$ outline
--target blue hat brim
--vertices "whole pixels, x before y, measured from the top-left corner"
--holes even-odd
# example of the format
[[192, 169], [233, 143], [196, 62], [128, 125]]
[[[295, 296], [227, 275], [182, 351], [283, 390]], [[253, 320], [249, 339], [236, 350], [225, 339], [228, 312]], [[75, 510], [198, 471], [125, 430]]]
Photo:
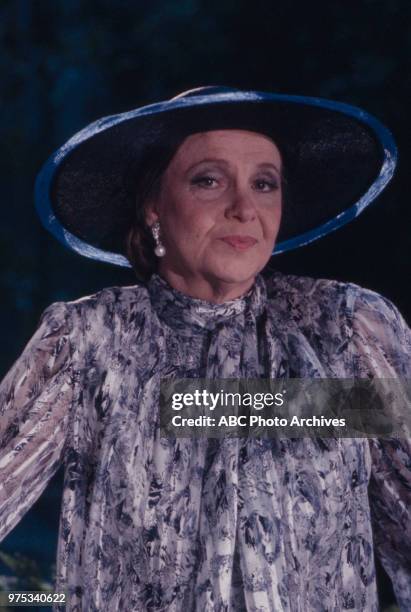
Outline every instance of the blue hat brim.
[[345, 225], [360, 215], [376, 198], [392, 178], [397, 162], [397, 149], [390, 131], [377, 119], [360, 108], [343, 103], [318, 98], [249, 91], [230, 90], [216, 93], [183, 97], [142, 107], [128, 112], [102, 118], [92, 123], [76, 134], [60, 148], [50, 156], [37, 176], [35, 187], [35, 206], [43, 226], [65, 246], [86, 257], [124, 267], [132, 267], [125, 254], [102, 248], [69, 230], [68, 223], [62, 221], [53, 187], [64, 171], [65, 165], [101, 135], [107, 136], [124, 127], [125, 129], [137, 121], [142, 125], [147, 121], [152, 122], [171, 115], [177, 111], [184, 116], [185, 111], [195, 112], [198, 116], [209, 107], [219, 108], [238, 107], [256, 108], [256, 104], [272, 105], [273, 110], [279, 105], [295, 109], [310, 107], [319, 111], [337, 113], [362, 126], [371, 134], [376, 151], [378, 150], [378, 162], [373, 170], [372, 179], [368, 179], [366, 188], [359, 198], [344, 209], [316, 226], [277, 243], [272, 254], [282, 253], [308, 244]]

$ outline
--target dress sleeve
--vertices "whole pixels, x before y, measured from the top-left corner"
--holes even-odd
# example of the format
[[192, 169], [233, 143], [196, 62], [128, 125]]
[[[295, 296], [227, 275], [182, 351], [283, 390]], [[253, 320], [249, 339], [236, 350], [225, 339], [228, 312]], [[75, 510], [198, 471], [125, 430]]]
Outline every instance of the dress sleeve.
[[[392, 582], [397, 601], [401, 611], [411, 611], [411, 439], [404, 437], [379, 439], [373, 438], [368, 440], [371, 454], [371, 476], [368, 488], [375, 550]], [[411, 332], [397, 308], [388, 300], [373, 292], [361, 291], [356, 296], [353, 321], [353, 332], [355, 369], [357, 377], [373, 376], [379, 378], [396, 378], [411, 379]]]
[[65, 302], [55, 302], [43, 311], [37, 329], [22, 352], [0, 384], [0, 541], [11, 531], [40, 496], [61, 463], [67, 434], [70, 409], [73, 396], [73, 372], [70, 309]]

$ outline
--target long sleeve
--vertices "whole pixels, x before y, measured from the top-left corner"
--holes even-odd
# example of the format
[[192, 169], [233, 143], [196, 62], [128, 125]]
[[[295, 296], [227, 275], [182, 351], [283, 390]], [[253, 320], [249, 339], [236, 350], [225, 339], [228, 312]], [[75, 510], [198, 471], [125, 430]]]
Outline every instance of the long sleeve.
[[[409, 612], [411, 608], [411, 439], [404, 437], [384, 439], [368, 439], [372, 461], [369, 495], [375, 550], [392, 581], [395, 594], [401, 610]], [[364, 292], [358, 294], [355, 306], [353, 324], [354, 356], [357, 374], [361, 377], [370, 373], [377, 378], [392, 378], [411, 379], [411, 331], [394, 305], [388, 300], [372, 292]]]
[[8, 372], [0, 385], [0, 541], [10, 532], [40, 496], [61, 463], [66, 440], [74, 385], [72, 352], [70, 308], [63, 302], [55, 302], [43, 311], [37, 329], [20, 356]]

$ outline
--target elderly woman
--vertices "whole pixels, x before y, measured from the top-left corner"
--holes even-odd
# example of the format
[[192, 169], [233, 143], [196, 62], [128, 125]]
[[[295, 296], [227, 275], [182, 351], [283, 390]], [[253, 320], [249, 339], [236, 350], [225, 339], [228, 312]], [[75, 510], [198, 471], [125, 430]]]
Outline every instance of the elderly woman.
[[393, 173], [395, 149], [389, 134], [375, 119], [352, 107], [325, 101], [219, 88], [199, 88], [169, 101], [98, 121], [75, 136], [47, 162], [37, 181], [37, 208], [46, 227], [65, 244], [85, 256], [120, 265], [132, 265], [141, 282], [129, 287], [112, 287], [74, 301], [53, 303], [43, 312], [38, 329], [0, 387], [0, 537], [4, 537], [34, 503], [64, 460], [65, 476], [58, 549], [56, 592], [67, 590], [67, 611], [304, 611], [378, 610], [373, 545], [392, 580], [401, 611], [411, 610], [411, 445], [409, 439], [349, 438], [161, 438], [159, 423], [159, 389], [162, 378], [410, 378], [411, 334], [400, 314], [388, 300], [356, 285], [266, 272], [272, 254], [309, 242], [355, 217], [381, 190]]

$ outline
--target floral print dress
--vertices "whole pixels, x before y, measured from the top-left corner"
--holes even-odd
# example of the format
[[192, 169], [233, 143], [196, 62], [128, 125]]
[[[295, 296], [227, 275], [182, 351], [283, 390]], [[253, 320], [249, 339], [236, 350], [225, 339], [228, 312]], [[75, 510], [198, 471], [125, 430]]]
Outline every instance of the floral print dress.
[[378, 611], [374, 553], [379, 556], [392, 581], [401, 612], [411, 611], [411, 439], [371, 439], [161, 438], [159, 434], [159, 395], [161, 378], [411, 377], [411, 334], [400, 314], [387, 299], [355, 285], [274, 273], [267, 281], [258, 276], [252, 289], [242, 298], [216, 305], [178, 293], [156, 274], [146, 286], [112, 287], [74, 301], [53, 303], [43, 312], [37, 330], [0, 385], [0, 540], [8, 534], [41, 494], [63, 461], [65, 473], [57, 555], [56, 591], [68, 591], [67, 611], [291, 612]]

